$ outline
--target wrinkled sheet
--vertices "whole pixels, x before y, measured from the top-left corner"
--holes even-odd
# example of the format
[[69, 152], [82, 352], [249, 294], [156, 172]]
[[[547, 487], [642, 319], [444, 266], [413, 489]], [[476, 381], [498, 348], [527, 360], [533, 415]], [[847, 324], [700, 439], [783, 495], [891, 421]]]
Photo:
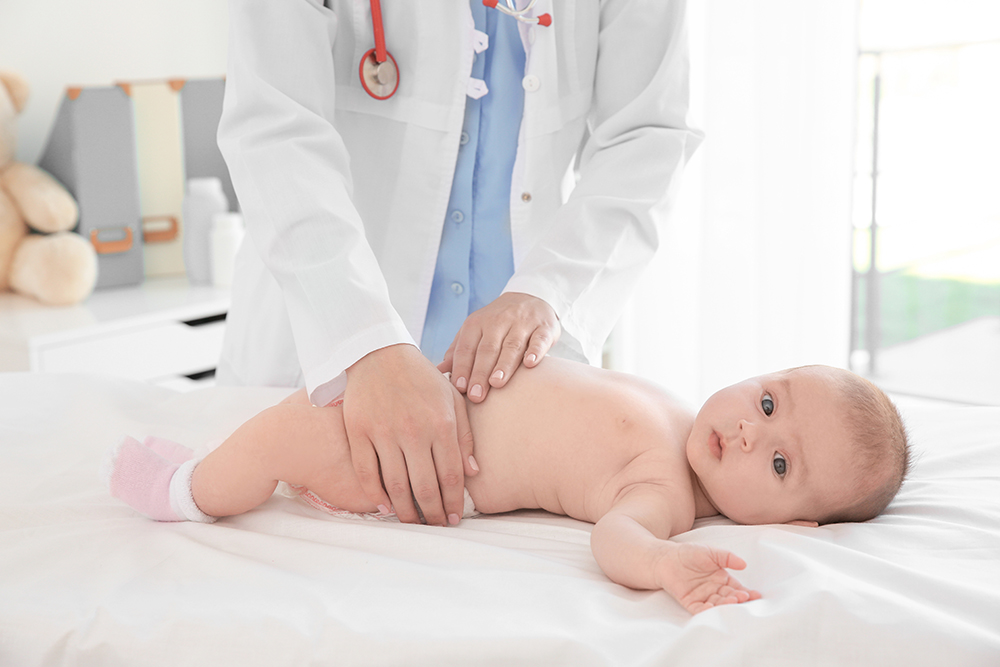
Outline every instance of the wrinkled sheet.
[[817, 528], [734, 525], [722, 519], [703, 521], [680, 538], [733, 550], [750, 563], [739, 579], [763, 593], [762, 601], [714, 609], [692, 618], [663, 592], [638, 592], [616, 585], [604, 576], [588, 551], [591, 525], [533, 510], [474, 518], [449, 529], [330, 517], [292, 499], [276, 496], [251, 513], [210, 524], [156, 524], [106, 494], [96, 473], [103, 454], [122, 434], [157, 434], [194, 446], [222, 439], [249, 416], [283, 398], [287, 390], [219, 387], [184, 393], [97, 376], [0, 373], [0, 665], [19, 667], [38, 665], [568, 665], [999, 665], [1000, 661], [1000, 408], [913, 409], [904, 412], [918, 457], [912, 476], [887, 514], [872, 522]]

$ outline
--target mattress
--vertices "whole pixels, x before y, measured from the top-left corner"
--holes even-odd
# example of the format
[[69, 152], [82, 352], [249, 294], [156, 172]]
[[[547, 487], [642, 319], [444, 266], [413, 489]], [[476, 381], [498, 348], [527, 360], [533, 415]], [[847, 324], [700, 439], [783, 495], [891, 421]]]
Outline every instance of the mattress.
[[732, 550], [749, 563], [738, 579], [763, 593], [762, 600], [710, 610], [692, 617], [663, 592], [633, 591], [605, 578], [589, 551], [590, 524], [537, 511], [478, 517], [449, 528], [336, 518], [278, 494], [254, 511], [211, 524], [157, 523], [143, 518], [104, 491], [97, 476], [102, 454], [122, 435], [159, 435], [196, 447], [221, 440], [251, 415], [285, 397], [286, 389], [217, 387], [186, 393], [99, 376], [6, 373], [0, 381], [0, 666], [42, 665], [688, 665], [999, 665], [1000, 661], [1000, 408], [915, 408], [903, 411], [917, 456], [911, 476], [886, 514], [871, 522], [813, 528], [735, 525], [724, 519], [700, 520], [692, 531], [676, 538]]

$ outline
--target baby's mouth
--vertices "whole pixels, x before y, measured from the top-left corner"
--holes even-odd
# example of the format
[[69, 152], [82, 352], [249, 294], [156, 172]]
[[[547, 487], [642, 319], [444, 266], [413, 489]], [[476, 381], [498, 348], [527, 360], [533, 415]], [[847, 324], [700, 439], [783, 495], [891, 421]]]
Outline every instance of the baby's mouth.
[[713, 430], [709, 440], [709, 446], [712, 453], [717, 459], [721, 461], [723, 450], [721, 442], [721, 438], [719, 434]]

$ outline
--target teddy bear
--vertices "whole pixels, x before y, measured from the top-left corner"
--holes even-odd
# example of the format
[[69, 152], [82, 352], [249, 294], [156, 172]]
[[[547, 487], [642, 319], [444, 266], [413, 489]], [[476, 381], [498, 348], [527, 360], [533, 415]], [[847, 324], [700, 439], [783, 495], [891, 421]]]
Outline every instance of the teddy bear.
[[94, 289], [98, 270], [96, 253], [91, 243], [71, 230], [76, 226], [79, 215], [77, 203], [71, 194], [49, 174], [34, 166], [16, 161], [16, 117], [24, 107], [29, 93], [28, 83], [18, 74], [0, 71], [0, 290], [8, 289], [34, 298], [46, 305], [71, 305], [84, 300]]

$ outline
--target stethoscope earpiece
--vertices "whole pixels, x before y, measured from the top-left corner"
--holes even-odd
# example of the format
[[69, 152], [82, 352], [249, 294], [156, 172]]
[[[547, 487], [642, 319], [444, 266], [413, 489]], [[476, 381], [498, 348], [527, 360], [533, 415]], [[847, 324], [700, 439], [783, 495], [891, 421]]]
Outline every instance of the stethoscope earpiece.
[[[370, 0], [375, 47], [364, 54], [359, 65], [359, 75], [363, 88], [373, 99], [384, 100], [390, 98], [398, 90], [399, 80], [399, 70], [395, 60], [386, 48], [381, 11], [380, 0]], [[517, 10], [513, 0], [505, 0], [506, 6], [500, 6], [497, 0], [483, 0], [483, 5], [495, 9], [524, 23], [551, 26], [551, 16], [546, 13], [536, 17], [527, 17], [523, 15], [535, 5], [537, 0], [530, 0], [523, 9]]]
[[483, 5], [497, 10], [522, 22], [530, 24], [535, 24], [543, 26], [550, 26], [552, 21], [550, 15], [546, 13], [542, 14], [537, 17], [528, 17], [524, 15], [532, 9], [537, 0], [530, 0], [526, 6], [521, 10], [517, 10], [514, 0], [505, 0], [506, 6], [499, 6], [498, 0], [482, 0]]

